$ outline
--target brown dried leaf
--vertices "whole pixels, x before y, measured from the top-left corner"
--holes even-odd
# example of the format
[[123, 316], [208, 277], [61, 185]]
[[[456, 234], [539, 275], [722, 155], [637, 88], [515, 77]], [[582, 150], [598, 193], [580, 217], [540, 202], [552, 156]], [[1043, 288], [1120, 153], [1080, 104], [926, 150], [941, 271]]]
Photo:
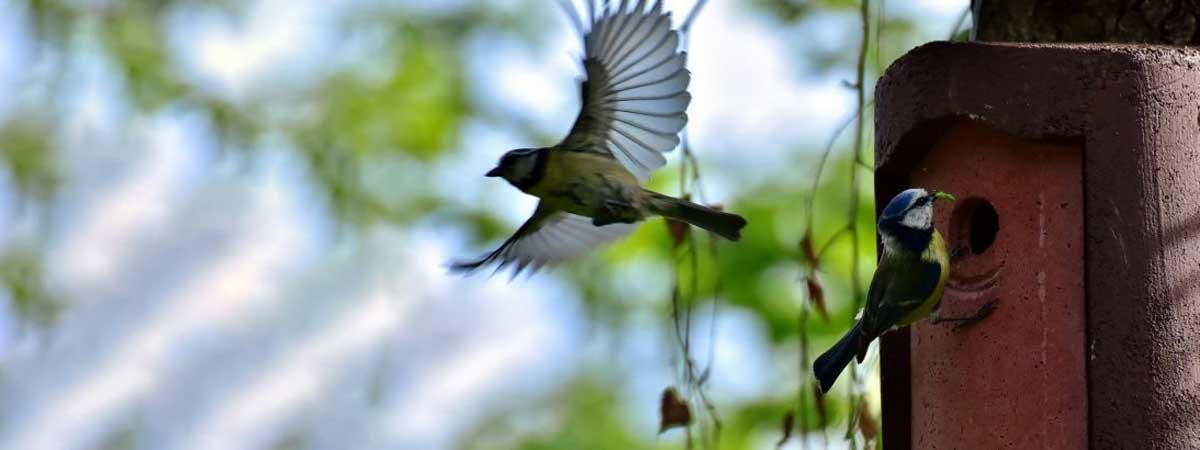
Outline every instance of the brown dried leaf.
[[811, 267], [816, 267], [818, 263], [816, 252], [811, 236], [811, 232], [806, 232], [801, 240], [800, 245], [804, 257], [810, 268]]
[[675, 248], [677, 248], [685, 242], [690, 232], [691, 228], [687, 222], [666, 218], [665, 222]]
[[826, 428], [828, 421], [828, 411], [826, 405], [824, 392], [822, 393], [818, 384], [812, 382], [811, 387], [813, 391], [814, 405], [817, 413], [818, 423], [818, 428]]
[[813, 272], [806, 277], [807, 290], [809, 299], [813, 306], [821, 316], [823, 320], [828, 321], [829, 317], [826, 308], [825, 300], [823, 292], [823, 288]]
[[872, 440], [878, 435], [878, 427], [875, 418], [872, 416], [865, 398], [860, 403], [858, 408], [858, 428], [865, 440]]
[[685, 427], [691, 424], [691, 413], [688, 405], [674, 386], [669, 386], [663, 392], [661, 400], [660, 413], [661, 420], [659, 434], [674, 427]]
[[783, 418], [783, 423], [782, 438], [777, 442], [776, 449], [781, 448], [792, 436], [795, 418], [794, 410], [789, 410]]

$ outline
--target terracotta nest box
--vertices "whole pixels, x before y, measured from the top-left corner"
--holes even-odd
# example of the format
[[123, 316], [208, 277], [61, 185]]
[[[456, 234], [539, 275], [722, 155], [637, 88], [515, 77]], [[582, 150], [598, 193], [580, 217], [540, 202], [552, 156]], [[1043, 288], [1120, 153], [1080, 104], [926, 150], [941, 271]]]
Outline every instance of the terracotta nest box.
[[915, 49], [890, 67], [878, 85], [876, 103], [876, 193], [878, 206], [909, 185], [944, 190], [958, 197], [957, 203], [938, 205], [936, 225], [963, 255], [954, 262], [942, 309], [951, 315], [966, 315], [989, 300], [997, 300], [995, 312], [983, 322], [956, 332], [946, 326], [924, 323], [884, 337], [882, 381], [885, 449], [1173, 449], [1200, 448], [1200, 49], [1148, 46], [933, 43]]

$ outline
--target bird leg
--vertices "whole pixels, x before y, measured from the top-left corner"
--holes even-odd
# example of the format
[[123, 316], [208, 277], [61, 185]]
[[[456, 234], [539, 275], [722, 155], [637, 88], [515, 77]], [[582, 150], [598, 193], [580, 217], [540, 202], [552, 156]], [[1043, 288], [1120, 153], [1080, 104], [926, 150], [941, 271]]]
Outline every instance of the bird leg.
[[983, 305], [971, 315], [963, 317], [944, 317], [936, 313], [931, 319], [931, 324], [938, 324], [948, 322], [956, 322], [953, 328], [954, 332], [974, 324], [982, 320], [988, 316], [994, 311], [996, 300], [991, 300]]
[[964, 258], [970, 254], [968, 247], [964, 245], [954, 248], [950, 253], [949, 258], [951, 263], [958, 262], [960, 259]]
[[592, 221], [593, 225], [598, 227], [614, 223], [633, 223], [637, 221], [636, 214], [637, 210], [632, 204], [624, 201], [611, 199], [605, 199], [603, 210], [604, 214], [598, 214], [594, 216]]

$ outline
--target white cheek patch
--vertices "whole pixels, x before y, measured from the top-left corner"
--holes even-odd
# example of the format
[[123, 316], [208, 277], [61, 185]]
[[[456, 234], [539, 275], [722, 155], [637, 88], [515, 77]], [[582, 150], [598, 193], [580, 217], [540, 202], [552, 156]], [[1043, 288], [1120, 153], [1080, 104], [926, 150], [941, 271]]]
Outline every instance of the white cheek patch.
[[888, 234], [881, 234], [882, 242], [885, 248], [885, 251], [894, 252], [901, 250], [901, 244], [895, 238]]
[[927, 229], [931, 226], [932, 210], [931, 206], [925, 206], [921, 207], [910, 209], [905, 215], [901, 223], [904, 227], [915, 229]]

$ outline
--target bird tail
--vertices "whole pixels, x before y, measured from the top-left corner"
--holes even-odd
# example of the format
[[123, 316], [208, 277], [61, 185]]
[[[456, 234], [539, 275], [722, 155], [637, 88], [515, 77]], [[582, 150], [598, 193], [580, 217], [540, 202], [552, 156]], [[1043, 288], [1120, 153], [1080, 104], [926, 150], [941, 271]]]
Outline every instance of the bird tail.
[[741, 230], [748, 222], [742, 217], [735, 214], [723, 212], [685, 200], [679, 199], [648, 190], [644, 192], [648, 195], [647, 210], [651, 213], [673, 219], [680, 220], [714, 233], [730, 241], [738, 241], [741, 236]]
[[845, 368], [855, 358], [858, 351], [863, 322], [859, 321], [832, 347], [817, 358], [813, 364], [813, 372], [819, 382], [822, 393], [828, 391]]

